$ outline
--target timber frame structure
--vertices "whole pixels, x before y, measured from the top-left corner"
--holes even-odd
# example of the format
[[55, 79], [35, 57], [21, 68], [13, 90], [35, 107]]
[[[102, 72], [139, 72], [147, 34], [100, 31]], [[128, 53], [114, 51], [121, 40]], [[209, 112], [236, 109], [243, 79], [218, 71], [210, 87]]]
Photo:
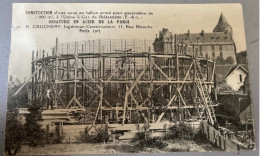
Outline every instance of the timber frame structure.
[[[46, 56], [44, 51], [32, 53], [32, 74], [31, 78], [32, 84], [32, 89], [31, 100], [40, 99], [42, 105], [46, 105], [46, 92], [48, 88], [53, 88], [54, 97], [53, 101], [56, 108], [82, 108], [92, 114], [92, 124], [101, 124], [106, 122], [123, 124], [132, 123], [158, 123], [164, 120], [175, 122], [176, 121], [183, 121], [191, 119], [207, 120], [211, 125], [216, 124], [216, 119], [214, 111], [214, 106], [216, 106], [212, 100], [212, 91], [214, 87], [214, 81], [215, 61], [210, 60], [207, 56], [203, 57], [196, 56], [194, 49], [189, 53], [182, 53], [182, 48], [188, 45], [179, 44], [175, 42], [173, 53], [152, 52], [151, 47], [145, 46], [142, 51], [136, 51], [134, 47], [131, 48], [122, 46], [118, 49], [112, 49], [110, 39], [110, 50], [107, 52], [102, 51], [101, 41], [97, 39], [97, 52], [91, 52], [90, 45], [90, 41], [80, 44], [76, 41], [72, 52], [69, 44], [65, 44], [61, 47], [57, 38], [55, 47], [52, 52], [52, 56]], [[19, 89], [15, 94], [19, 93]]]

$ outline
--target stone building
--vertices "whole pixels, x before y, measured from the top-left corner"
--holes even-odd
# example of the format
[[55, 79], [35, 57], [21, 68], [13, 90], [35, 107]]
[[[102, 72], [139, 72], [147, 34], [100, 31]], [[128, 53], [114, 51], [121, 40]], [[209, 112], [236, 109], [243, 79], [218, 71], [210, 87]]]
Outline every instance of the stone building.
[[236, 48], [235, 43], [232, 37], [232, 27], [228, 23], [223, 14], [221, 14], [219, 20], [217, 24], [213, 30], [213, 32], [207, 33], [203, 30], [199, 33], [191, 33], [189, 29], [187, 33], [179, 34], [172, 34], [169, 30], [164, 28], [159, 32], [159, 36], [156, 35], [156, 38], [153, 44], [155, 52], [170, 53], [175, 53], [175, 49], [184, 55], [187, 54], [196, 53], [200, 57], [205, 57], [207, 52], [209, 58], [211, 59], [215, 58], [222, 59], [226, 60], [228, 57], [232, 57], [234, 61], [234, 64], [236, 64]]

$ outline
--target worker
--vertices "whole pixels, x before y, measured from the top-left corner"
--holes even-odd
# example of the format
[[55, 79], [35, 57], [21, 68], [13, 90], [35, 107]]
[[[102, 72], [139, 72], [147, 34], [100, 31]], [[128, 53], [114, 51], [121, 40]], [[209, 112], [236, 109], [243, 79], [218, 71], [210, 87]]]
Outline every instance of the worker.
[[128, 116], [126, 116], [125, 119], [125, 124], [128, 124]]
[[215, 96], [216, 98], [215, 93], [215, 89], [213, 87], [211, 90], [211, 95], [210, 93], [212, 101], [216, 101], [216, 100]]
[[47, 99], [47, 108], [48, 110], [50, 105], [52, 110], [53, 110], [53, 99], [52, 88], [49, 88], [47, 91], [47, 95], [46, 93]]

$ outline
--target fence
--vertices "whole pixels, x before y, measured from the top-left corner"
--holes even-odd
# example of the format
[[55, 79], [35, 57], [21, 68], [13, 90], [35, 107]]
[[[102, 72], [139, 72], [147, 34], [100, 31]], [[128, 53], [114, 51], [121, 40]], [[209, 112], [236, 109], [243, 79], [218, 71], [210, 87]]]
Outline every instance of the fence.
[[227, 132], [228, 131], [217, 130], [213, 127], [209, 125], [205, 122], [203, 122], [203, 130], [206, 135], [208, 140], [212, 143], [219, 147], [221, 149], [225, 151], [233, 151], [248, 150], [247, 146], [241, 143], [234, 139], [232, 134]]

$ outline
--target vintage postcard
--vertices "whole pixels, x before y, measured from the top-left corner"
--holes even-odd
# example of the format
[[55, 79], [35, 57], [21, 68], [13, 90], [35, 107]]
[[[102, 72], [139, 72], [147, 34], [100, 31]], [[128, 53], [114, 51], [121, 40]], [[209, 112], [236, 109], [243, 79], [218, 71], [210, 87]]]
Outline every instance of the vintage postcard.
[[255, 150], [255, 138], [253, 114], [253, 107], [250, 96], [249, 76], [242, 5], [238, 4], [129, 4], [62, 3], [19, 3], [13, 4], [12, 37], [10, 55], [5, 149], [7, 154], [28, 155], [99, 154], [130, 153], [200, 152]]

